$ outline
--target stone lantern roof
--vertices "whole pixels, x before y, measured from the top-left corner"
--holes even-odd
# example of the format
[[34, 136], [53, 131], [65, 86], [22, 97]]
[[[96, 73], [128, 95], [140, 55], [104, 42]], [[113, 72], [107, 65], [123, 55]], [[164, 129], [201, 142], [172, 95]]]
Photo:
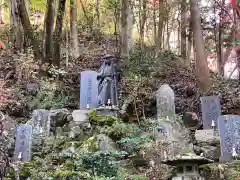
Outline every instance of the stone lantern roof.
[[192, 164], [201, 165], [205, 164], [212, 163], [215, 161], [206, 158], [202, 156], [199, 156], [195, 154], [189, 153], [190, 154], [178, 155], [174, 158], [170, 160], [165, 160], [161, 162], [164, 164], [175, 166], [176, 166], [184, 164]]

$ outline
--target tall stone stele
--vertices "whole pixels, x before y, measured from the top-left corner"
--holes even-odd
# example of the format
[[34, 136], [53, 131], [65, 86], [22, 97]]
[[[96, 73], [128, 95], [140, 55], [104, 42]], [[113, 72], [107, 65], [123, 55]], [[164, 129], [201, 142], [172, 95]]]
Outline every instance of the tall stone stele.
[[173, 132], [173, 131], [171, 123], [172, 122], [175, 115], [175, 101], [174, 103], [175, 96], [174, 92], [168, 84], [163, 84], [158, 90], [156, 95], [157, 103], [157, 119], [159, 124], [165, 132], [164, 132], [167, 137], [171, 136]]
[[15, 161], [23, 161], [21, 162], [29, 161], [31, 160], [31, 156], [32, 140], [32, 135], [33, 129], [31, 125], [23, 124], [22, 124], [17, 128], [16, 137], [15, 150], [14, 157]]
[[202, 120], [203, 124], [203, 128], [206, 129], [212, 129], [212, 125], [214, 124], [214, 126], [218, 127], [217, 122], [218, 117], [221, 115], [221, 111], [220, 100], [218, 96], [204, 96], [200, 98], [201, 104]]
[[171, 117], [174, 117], [175, 113], [175, 101], [174, 103], [175, 96], [174, 92], [168, 84], [164, 84], [158, 89], [157, 94], [157, 119], [167, 118], [167, 117], [171, 119]]
[[221, 156], [220, 159], [221, 162], [227, 162], [235, 160], [240, 158], [240, 116], [236, 115], [220, 115], [218, 119], [218, 129], [220, 137]]
[[94, 109], [98, 107], [98, 86], [97, 77], [98, 73], [95, 71], [82, 71], [80, 75], [80, 109], [83, 110], [90, 110]]

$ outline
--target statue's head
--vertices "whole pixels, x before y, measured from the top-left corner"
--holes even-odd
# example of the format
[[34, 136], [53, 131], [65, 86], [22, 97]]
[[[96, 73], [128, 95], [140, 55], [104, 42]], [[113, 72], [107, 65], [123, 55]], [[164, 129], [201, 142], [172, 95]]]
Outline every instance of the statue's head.
[[106, 59], [105, 62], [106, 65], [111, 65], [111, 59]]
[[114, 57], [112, 55], [108, 54], [106, 54], [106, 55], [101, 58], [104, 59], [112, 59]]

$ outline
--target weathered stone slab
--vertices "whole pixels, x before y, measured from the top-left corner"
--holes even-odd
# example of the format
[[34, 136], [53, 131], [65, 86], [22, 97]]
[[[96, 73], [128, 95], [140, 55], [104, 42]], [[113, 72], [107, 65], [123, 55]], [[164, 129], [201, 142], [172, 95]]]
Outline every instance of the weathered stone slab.
[[233, 158], [234, 154], [239, 157], [240, 153], [240, 116], [236, 115], [223, 115], [218, 117], [218, 129], [220, 137], [221, 152], [221, 156], [220, 160], [223, 161], [231, 161]]
[[31, 157], [31, 153], [32, 139], [32, 132], [33, 130], [31, 125], [21, 124], [17, 129], [16, 136], [15, 151], [14, 156], [15, 160], [26, 161], [30, 161]]
[[215, 126], [217, 129], [217, 120], [218, 118], [221, 114], [221, 109], [219, 97], [215, 96], [205, 96], [200, 98], [201, 104], [202, 120], [203, 124], [203, 128], [206, 129], [211, 129], [212, 127], [212, 121], [214, 121]]
[[101, 140], [99, 146], [102, 153], [107, 154], [108, 152], [109, 147], [109, 143], [107, 138], [103, 138], [105, 139]]
[[158, 89], [157, 94], [157, 118], [160, 119], [168, 117], [171, 119], [175, 114], [175, 101], [174, 103], [175, 96], [174, 92], [168, 84], [164, 84]]
[[31, 121], [32, 119], [33, 132], [34, 136], [38, 135], [45, 136], [49, 136], [51, 123], [50, 120], [49, 115], [49, 111], [44, 109], [36, 109], [38, 110], [34, 110], [32, 116]]
[[98, 106], [98, 84], [97, 77], [98, 73], [94, 71], [84, 71], [82, 72], [81, 73], [80, 90], [80, 109], [84, 110], [97, 108]]

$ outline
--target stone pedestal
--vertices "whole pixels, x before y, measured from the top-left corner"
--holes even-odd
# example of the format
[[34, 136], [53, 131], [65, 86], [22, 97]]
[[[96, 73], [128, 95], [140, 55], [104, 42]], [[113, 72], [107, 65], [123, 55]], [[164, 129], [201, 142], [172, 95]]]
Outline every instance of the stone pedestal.
[[119, 110], [120, 112], [119, 108], [110, 106], [102, 106], [104, 107], [100, 107], [96, 109], [98, 114], [106, 116], [113, 116], [117, 117], [119, 114]]
[[88, 110], [74, 110], [72, 113], [73, 121], [74, 123], [80, 125], [88, 122]]

